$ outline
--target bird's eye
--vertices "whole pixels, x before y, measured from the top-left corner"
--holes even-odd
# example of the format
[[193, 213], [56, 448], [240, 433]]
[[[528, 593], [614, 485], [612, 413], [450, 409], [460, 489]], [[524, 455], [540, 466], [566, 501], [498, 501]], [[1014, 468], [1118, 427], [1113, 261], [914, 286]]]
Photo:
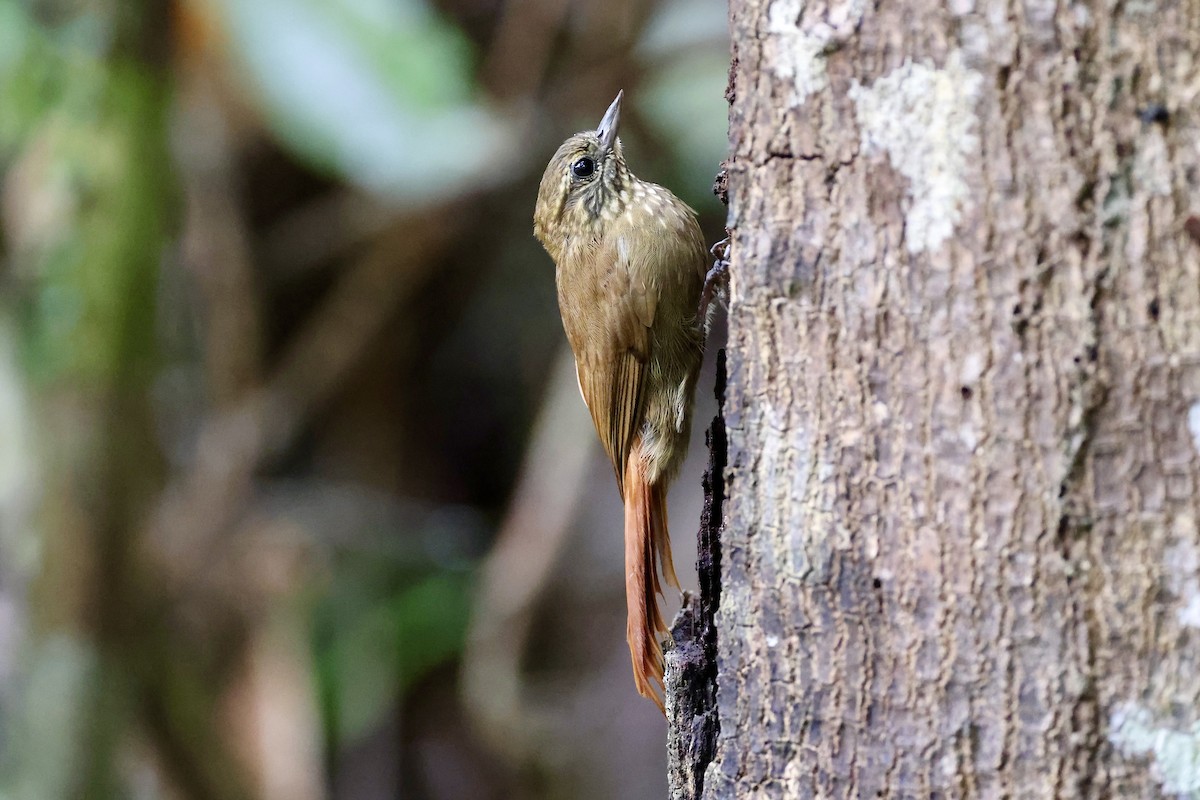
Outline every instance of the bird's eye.
[[582, 157], [575, 161], [571, 167], [571, 171], [576, 178], [586, 178], [592, 175], [595, 170], [595, 163], [593, 159], [589, 157]]

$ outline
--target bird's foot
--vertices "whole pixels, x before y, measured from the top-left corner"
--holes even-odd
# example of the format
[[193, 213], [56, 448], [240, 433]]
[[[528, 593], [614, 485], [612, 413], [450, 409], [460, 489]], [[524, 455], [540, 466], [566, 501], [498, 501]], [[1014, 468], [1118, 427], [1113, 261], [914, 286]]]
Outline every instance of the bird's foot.
[[729, 283], [730, 251], [730, 238], [726, 237], [714, 245], [710, 251], [715, 258], [714, 264], [705, 277], [698, 309], [698, 319], [707, 322], [711, 304], [718, 297], [726, 298]]

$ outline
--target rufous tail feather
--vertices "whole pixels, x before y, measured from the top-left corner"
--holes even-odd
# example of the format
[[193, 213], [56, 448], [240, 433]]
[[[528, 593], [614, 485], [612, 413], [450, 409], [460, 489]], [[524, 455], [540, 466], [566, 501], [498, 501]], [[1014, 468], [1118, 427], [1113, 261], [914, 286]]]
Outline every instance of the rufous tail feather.
[[631, 449], [624, 473], [624, 530], [627, 604], [627, 640], [630, 649], [635, 685], [640, 695], [652, 700], [665, 713], [661, 694], [663, 687], [663, 658], [659, 636], [668, 632], [656, 598], [663, 594], [659, 576], [660, 566], [664, 581], [678, 590], [679, 585], [673, 566], [667, 521], [665, 484], [647, 482], [645, 465], [641, 457], [641, 443], [639, 439]]

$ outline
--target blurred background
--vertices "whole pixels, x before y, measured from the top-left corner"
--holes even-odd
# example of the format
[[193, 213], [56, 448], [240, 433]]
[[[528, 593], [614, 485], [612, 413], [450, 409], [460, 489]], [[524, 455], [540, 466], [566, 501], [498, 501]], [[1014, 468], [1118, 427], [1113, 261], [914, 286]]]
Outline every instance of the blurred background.
[[[620, 499], [577, 392], [557, 313], [551, 262], [530, 234], [538, 180], [551, 152], [572, 131], [594, 127], [619, 87], [627, 91], [621, 134], [637, 174], [668, 185], [699, 211], [710, 243], [722, 237], [723, 210], [710, 191], [726, 146], [727, 27], [720, 0], [0, 0], [0, 800], [95, 798], [287, 800], [422, 798], [661, 798], [666, 794], [663, 717], [634, 691], [625, 641]], [[701, 381], [691, 458], [670, 498], [680, 578], [691, 584], [714, 350], [725, 334], [715, 330]]]

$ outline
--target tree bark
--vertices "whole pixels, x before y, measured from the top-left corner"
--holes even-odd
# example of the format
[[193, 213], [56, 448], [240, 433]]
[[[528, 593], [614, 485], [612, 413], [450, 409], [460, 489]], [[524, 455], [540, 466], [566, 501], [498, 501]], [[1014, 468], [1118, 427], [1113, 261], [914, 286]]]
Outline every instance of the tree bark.
[[728, 458], [717, 635], [717, 747], [712, 763], [698, 763], [704, 798], [1038, 797], [1089, 798], [1187, 796], [1200, 791], [1200, 244], [1189, 232], [1200, 228], [1200, 117], [1200, 4], [1001, 2], [733, 0], [729, 188], [732, 271], [726, 403]]

